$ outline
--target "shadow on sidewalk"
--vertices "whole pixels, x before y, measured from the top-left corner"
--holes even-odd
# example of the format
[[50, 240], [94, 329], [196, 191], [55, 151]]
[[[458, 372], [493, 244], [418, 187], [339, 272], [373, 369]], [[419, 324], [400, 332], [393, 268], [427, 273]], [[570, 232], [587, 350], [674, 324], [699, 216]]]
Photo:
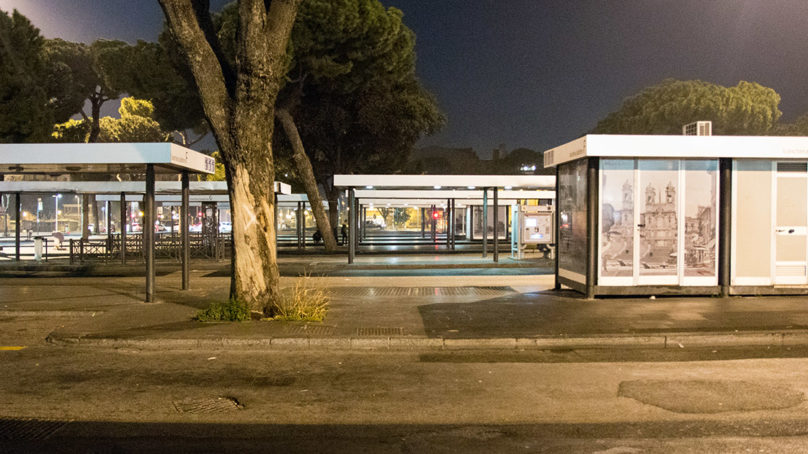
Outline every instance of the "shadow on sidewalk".
[[677, 332], [783, 330], [808, 328], [808, 305], [805, 300], [785, 297], [747, 298], [619, 298], [588, 300], [582, 299], [579, 294], [569, 291], [545, 291], [541, 292], [508, 295], [469, 303], [440, 303], [417, 306], [427, 336], [435, 338], [476, 338], [597, 335], [606, 334], [649, 334], [663, 332]]

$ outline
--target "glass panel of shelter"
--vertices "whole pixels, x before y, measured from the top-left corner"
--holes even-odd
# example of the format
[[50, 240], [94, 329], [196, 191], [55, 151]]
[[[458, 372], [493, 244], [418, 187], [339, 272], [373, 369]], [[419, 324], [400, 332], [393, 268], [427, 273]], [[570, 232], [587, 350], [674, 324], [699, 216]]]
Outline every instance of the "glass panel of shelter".
[[600, 164], [600, 193], [599, 216], [600, 221], [598, 267], [600, 285], [717, 285], [716, 253], [718, 192], [717, 172], [718, 164], [716, 160], [701, 160], [601, 159]]

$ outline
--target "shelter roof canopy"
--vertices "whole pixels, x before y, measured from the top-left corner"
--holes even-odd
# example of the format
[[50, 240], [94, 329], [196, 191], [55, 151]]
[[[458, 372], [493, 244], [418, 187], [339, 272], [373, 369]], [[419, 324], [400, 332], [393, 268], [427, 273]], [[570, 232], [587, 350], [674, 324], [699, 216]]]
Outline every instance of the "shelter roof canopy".
[[173, 143], [73, 143], [63, 144], [0, 144], [0, 174], [45, 174], [56, 175], [76, 173], [115, 174], [140, 174], [145, 172], [146, 165], [153, 164], [157, 173], [177, 173], [183, 171], [194, 173], [212, 174], [215, 170], [215, 160], [209, 156]]
[[364, 175], [334, 175], [334, 186], [341, 187], [400, 189], [471, 189], [498, 188], [546, 189], [555, 187], [555, 175], [388, 175], [366, 174]]

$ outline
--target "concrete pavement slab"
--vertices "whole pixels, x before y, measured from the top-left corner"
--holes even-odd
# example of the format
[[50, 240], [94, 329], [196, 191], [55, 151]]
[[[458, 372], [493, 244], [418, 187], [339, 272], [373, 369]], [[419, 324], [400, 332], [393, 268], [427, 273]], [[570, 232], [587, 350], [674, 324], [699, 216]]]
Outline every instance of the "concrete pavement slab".
[[[612, 298], [586, 301], [572, 291], [551, 291], [552, 275], [401, 276], [327, 276], [310, 278], [315, 284], [327, 288], [331, 296], [330, 308], [324, 323], [257, 321], [238, 323], [202, 323], [191, 320], [193, 315], [213, 302], [226, 299], [230, 279], [199, 270], [192, 274], [192, 291], [179, 290], [179, 273], [171, 272], [158, 278], [160, 304], [141, 303], [141, 279], [134, 277], [35, 278], [5, 278], [0, 281], [0, 317], [11, 323], [25, 323], [25, 317], [77, 314], [73, 317], [64, 316], [48, 337], [53, 342], [148, 348], [196, 348], [201, 345], [219, 348], [280, 349], [485, 349], [534, 349], [654, 347], [673, 348], [718, 345], [808, 345], [808, 299], [803, 297], [661, 298]], [[283, 277], [282, 286], [293, 286], [295, 278]]]

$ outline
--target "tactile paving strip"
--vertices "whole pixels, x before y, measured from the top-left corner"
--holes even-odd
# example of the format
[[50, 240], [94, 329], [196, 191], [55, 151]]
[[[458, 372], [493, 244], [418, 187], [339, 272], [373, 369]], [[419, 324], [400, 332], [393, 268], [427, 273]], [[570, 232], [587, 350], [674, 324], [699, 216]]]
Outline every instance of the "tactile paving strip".
[[295, 325], [291, 326], [287, 326], [284, 331], [288, 334], [315, 335], [325, 335], [325, 336], [333, 334], [334, 328], [333, 326], [321, 325]]
[[193, 399], [189, 399], [173, 402], [175, 409], [180, 413], [210, 413], [225, 412], [235, 410], [242, 408], [241, 404], [234, 398], [226, 397], [213, 397], [215, 398]]
[[356, 336], [370, 337], [391, 336], [399, 336], [403, 335], [403, 328], [377, 327], [372, 327], [368, 328], [356, 328]]
[[513, 293], [514, 291], [511, 287], [504, 286], [500, 287], [338, 287], [330, 289], [331, 296], [361, 297], [366, 296], [389, 297], [404, 297], [408, 296], [417, 297], [440, 296], [496, 296], [506, 293]]
[[65, 421], [33, 419], [25, 419], [0, 419], [0, 440], [46, 440], [69, 422]]

